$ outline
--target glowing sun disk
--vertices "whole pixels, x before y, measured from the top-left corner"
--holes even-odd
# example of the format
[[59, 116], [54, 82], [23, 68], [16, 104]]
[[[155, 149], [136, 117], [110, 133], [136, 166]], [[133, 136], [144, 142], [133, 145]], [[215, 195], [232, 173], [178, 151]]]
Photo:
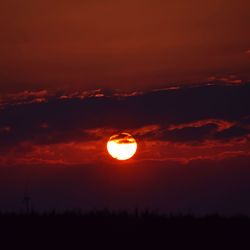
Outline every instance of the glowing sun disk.
[[126, 160], [132, 157], [135, 153], [137, 149], [137, 144], [135, 140], [130, 134], [126, 133], [119, 133], [121, 134], [112, 135], [107, 143], [107, 149], [110, 155], [114, 158], [120, 160]]

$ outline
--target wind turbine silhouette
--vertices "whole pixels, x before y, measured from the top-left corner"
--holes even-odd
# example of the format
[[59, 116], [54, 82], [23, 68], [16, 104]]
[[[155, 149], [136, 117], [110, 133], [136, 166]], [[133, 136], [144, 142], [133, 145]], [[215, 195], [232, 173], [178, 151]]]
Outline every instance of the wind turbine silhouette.
[[32, 210], [31, 203], [32, 200], [30, 194], [29, 196], [28, 187], [28, 182], [26, 179], [26, 182], [24, 194], [22, 202], [23, 202], [25, 208], [25, 212], [26, 214], [30, 214], [31, 210]]

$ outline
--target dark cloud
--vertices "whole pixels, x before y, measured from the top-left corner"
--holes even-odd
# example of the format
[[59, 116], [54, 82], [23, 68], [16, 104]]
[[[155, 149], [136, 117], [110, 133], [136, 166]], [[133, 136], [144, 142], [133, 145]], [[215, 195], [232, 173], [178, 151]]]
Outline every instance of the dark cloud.
[[206, 139], [211, 139], [212, 137], [212, 133], [216, 130], [217, 126], [214, 124], [210, 124], [199, 127], [188, 127], [180, 129], [177, 129], [169, 131], [165, 131], [162, 138], [160, 139], [177, 142], [197, 142], [202, 141]]
[[126, 133], [119, 133], [121, 134], [112, 135], [114, 136], [110, 137], [110, 141], [115, 141], [117, 143], [124, 144], [129, 143], [127, 144], [132, 143], [136, 142], [135, 141], [134, 139], [130, 134]]
[[215, 137], [219, 139], [229, 139], [233, 138], [242, 137], [247, 135], [250, 134], [250, 129], [243, 128], [238, 126], [234, 126], [234, 127], [227, 129], [216, 134]]
[[[155, 134], [163, 140], [177, 141], [201, 141], [208, 138], [222, 139], [243, 136], [248, 134], [249, 130], [245, 128], [249, 123], [250, 91], [250, 84], [235, 85], [204, 85], [146, 92], [142, 94], [132, 95], [105, 95], [98, 92], [98, 96], [85, 96], [84, 98], [76, 97], [61, 99], [60, 96], [44, 96], [45, 91], [40, 93], [48, 101], [40, 103], [35, 102], [23, 103], [12, 105], [12, 103], [6, 104], [0, 112], [0, 145], [10, 145], [19, 143], [23, 141], [33, 141], [34, 143], [49, 144], [72, 141], [95, 140], [102, 137], [101, 133], [97, 134], [91, 133], [87, 131], [99, 128], [120, 131], [124, 130], [135, 131], [143, 127], [153, 125], [158, 125], [160, 133]], [[223, 126], [212, 121], [202, 125], [191, 125], [178, 128], [178, 125], [186, 124], [206, 120], [213, 120], [236, 123], [235, 127], [230, 127], [223, 130]], [[177, 125], [177, 128], [170, 130], [167, 128], [172, 124]]]

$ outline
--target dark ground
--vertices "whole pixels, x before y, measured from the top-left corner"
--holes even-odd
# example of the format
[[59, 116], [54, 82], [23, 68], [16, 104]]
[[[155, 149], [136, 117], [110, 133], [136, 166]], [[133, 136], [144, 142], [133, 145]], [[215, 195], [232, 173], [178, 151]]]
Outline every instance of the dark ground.
[[84, 249], [168, 249], [229, 249], [248, 249], [250, 238], [250, 218], [242, 216], [225, 217], [221, 217], [217, 215], [212, 215], [204, 217], [194, 217], [190, 215], [158, 215], [153, 213], [145, 212], [140, 214], [136, 213], [130, 214], [125, 212], [113, 213], [106, 211], [99, 211], [83, 214], [79, 212], [52, 213], [39, 214], [35, 213], [25, 214], [21, 214], [4, 213], [0, 214], [0, 222], [1, 240], [0, 245], [8, 244], [0, 249]]

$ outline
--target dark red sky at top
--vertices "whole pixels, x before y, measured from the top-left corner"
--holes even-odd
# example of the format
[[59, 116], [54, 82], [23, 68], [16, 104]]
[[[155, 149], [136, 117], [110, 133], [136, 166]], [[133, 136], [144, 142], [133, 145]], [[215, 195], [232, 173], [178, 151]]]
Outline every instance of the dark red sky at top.
[[121, 1], [117, 0], [101, 1], [97, 0], [91, 1], [55, 1], [47, 0], [31, 2], [27, 1], [10, 0], [2, 2], [0, 10], [0, 24], [1, 32], [0, 46], [1, 50], [0, 67], [0, 91], [10, 91], [47, 88], [53, 89], [68, 88], [88, 88], [104, 87], [124, 89], [138, 89], [176, 83], [203, 82], [212, 77], [219, 78], [227, 78], [234, 74], [237, 79], [249, 79], [250, 51], [249, 14], [250, 4], [248, 0], [222, 0], [200, 1], [196, 0], [182, 1], [164, 1], [160, 0], [152, 1], [136, 0]]
[[[22, 206], [19, 201], [27, 189], [33, 199], [35, 210], [78, 208], [84, 209], [101, 208], [119, 209], [150, 208], [162, 211], [204, 213], [219, 212], [224, 214], [239, 213], [250, 214], [249, 194], [250, 190], [250, 110], [250, 64], [249, 1], [214, 1], [96, 1], [23, 1], [11, 0], [1, 4], [0, 13], [0, 178], [0, 199], [2, 203], [0, 209], [15, 210]], [[106, 143], [110, 136], [120, 131], [130, 132], [138, 142], [138, 151], [134, 157], [126, 162], [117, 162], [107, 154]]]

